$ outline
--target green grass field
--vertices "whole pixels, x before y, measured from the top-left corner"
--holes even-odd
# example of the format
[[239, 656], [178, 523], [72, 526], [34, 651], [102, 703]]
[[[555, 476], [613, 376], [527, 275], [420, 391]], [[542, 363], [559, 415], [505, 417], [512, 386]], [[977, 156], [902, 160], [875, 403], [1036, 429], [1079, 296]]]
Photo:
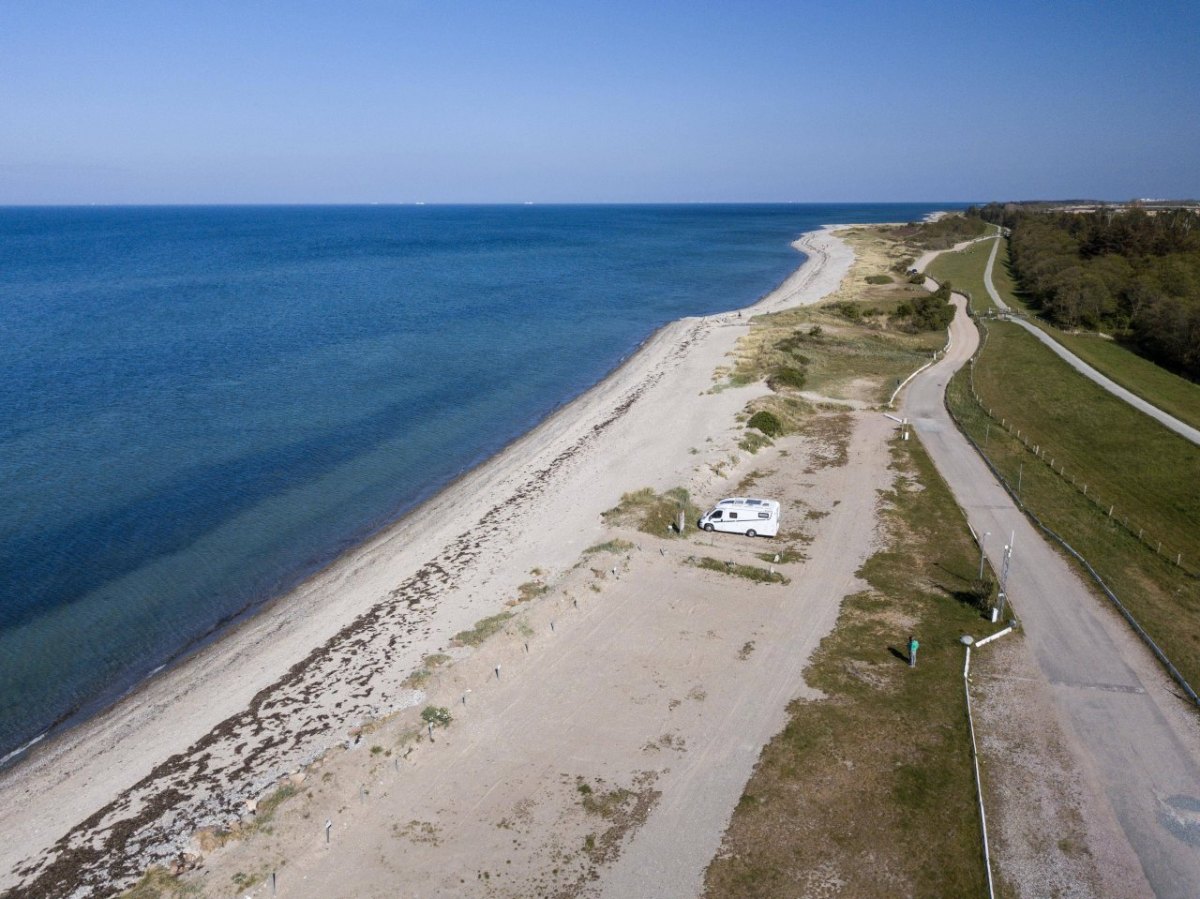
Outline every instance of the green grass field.
[[[1116, 342], [1091, 333], [1070, 334], [1062, 331], [1031, 315], [1030, 321], [1039, 326], [1065, 347], [1100, 372], [1136, 395], [1189, 425], [1200, 428], [1200, 386], [1176, 375], [1141, 357]], [[1017, 309], [1028, 312], [1028, 307], [1018, 298], [1008, 264], [1007, 241], [998, 256], [993, 273], [993, 282], [1001, 298]]]
[[[706, 872], [706, 897], [845, 896], [981, 896], [985, 886], [962, 683], [962, 633], [980, 637], [993, 630], [965, 597], [976, 572], [978, 553], [951, 494], [917, 441], [893, 443], [893, 464], [899, 473], [895, 490], [884, 498], [890, 534], [885, 548], [869, 559], [861, 572], [871, 589], [844, 600], [836, 629], [824, 639], [805, 675], [808, 682], [826, 695], [822, 700], [793, 702], [788, 725], [765, 749], [737, 807], [720, 852]], [[902, 657], [911, 632], [921, 641], [917, 669], [910, 669]]]
[[1187, 424], [1200, 429], [1200, 386], [1174, 374], [1139, 356], [1114, 341], [1089, 333], [1070, 334], [1039, 321], [1036, 323], [1065, 347], [1102, 373], [1131, 392]]
[[955, 291], [967, 295], [970, 301], [972, 310], [976, 313], [992, 311], [996, 308], [986, 291], [983, 279], [983, 275], [987, 260], [992, 250], [994, 240], [982, 241], [956, 253], [944, 253], [935, 258], [927, 269], [928, 274], [940, 283], [949, 281]]
[[[1193, 684], [1200, 683], [1200, 581], [1170, 563], [1179, 554], [1190, 571], [1200, 570], [1200, 450], [1079, 375], [1030, 335], [1011, 323], [991, 323], [986, 346], [975, 366], [975, 385], [984, 407], [977, 407], [969, 394], [966, 369], [953, 380], [948, 395], [956, 415], [1012, 484], [1021, 481], [1023, 499], [1035, 514], [1085, 556]], [[1037, 457], [997, 425], [1002, 420], [1045, 453]]]

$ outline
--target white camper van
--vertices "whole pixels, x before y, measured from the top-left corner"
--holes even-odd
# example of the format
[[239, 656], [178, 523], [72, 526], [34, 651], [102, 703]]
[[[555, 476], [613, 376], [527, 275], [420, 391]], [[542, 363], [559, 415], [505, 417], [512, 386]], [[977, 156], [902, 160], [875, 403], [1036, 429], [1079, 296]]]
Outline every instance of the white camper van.
[[728, 498], [720, 501], [714, 508], [699, 519], [698, 526], [707, 531], [719, 531], [744, 534], [751, 537], [758, 536], [777, 536], [779, 528], [780, 506], [778, 501], [754, 498]]

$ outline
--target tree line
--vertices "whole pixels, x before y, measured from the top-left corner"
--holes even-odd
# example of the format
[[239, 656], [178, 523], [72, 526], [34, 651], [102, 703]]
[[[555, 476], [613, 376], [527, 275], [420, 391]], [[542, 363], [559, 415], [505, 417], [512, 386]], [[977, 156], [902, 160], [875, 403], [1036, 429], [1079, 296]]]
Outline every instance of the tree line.
[[1010, 255], [1014, 277], [1027, 300], [1057, 326], [1107, 331], [1145, 357], [1192, 380], [1200, 382], [1200, 212], [1193, 209], [1169, 209], [1150, 214], [1138, 208], [1122, 210], [1104, 209], [1083, 213], [1036, 210], [1016, 204], [994, 204], [968, 209], [968, 214], [1010, 229]]

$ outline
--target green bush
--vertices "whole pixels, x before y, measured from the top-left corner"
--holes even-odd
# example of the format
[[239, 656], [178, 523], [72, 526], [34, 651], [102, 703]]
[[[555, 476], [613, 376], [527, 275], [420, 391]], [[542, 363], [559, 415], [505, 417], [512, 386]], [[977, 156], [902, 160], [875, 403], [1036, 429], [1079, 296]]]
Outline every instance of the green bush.
[[768, 437], [775, 437], [780, 436], [783, 432], [783, 426], [779, 419], [773, 414], [767, 411], [763, 410], [754, 414], [747, 423], [747, 427], [759, 430]]
[[767, 378], [768, 387], [777, 391], [781, 388], [803, 389], [806, 382], [806, 372], [800, 368], [788, 366], [783, 366], [773, 371]]
[[868, 275], [865, 279], [867, 283], [877, 285], [894, 283], [891, 275], [882, 274]]
[[435, 726], [444, 727], [448, 726], [453, 719], [451, 713], [444, 707], [427, 706], [421, 713], [421, 717], [424, 722]]
[[833, 305], [831, 309], [844, 318], [852, 322], [858, 322], [861, 318], [861, 312], [859, 308], [856, 304], [848, 302], [840, 302]]

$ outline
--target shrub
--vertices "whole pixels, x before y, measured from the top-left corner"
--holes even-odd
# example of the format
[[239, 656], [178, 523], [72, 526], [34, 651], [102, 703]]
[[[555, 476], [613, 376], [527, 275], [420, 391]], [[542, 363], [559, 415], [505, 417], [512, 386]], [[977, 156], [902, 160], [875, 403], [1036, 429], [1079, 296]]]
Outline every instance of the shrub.
[[844, 318], [852, 322], [858, 322], [861, 318], [861, 313], [859, 308], [856, 304], [848, 302], [840, 302], [833, 305], [833, 310]]
[[781, 388], [803, 389], [806, 382], [806, 372], [800, 368], [788, 366], [783, 366], [773, 371], [767, 378], [768, 387], [777, 391]]
[[760, 431], [768, 437], [775, 437], [780, 436], [783, 432], [783, 427], [780, 421], [775, 415], [767, 411], [763, 410], [756, 413], [752, 416], [747, 424], [748, 428], [756, 429]]
[[868, 275], [865, 279], [867, 283], [876, 285], [889, 284], [893, 283], [892, 276], [885, 274]]
[[444, 707], [427, 706], [421, 713], [421, 718], [425, 723], [440, 727], [445, 727], [449, 725], [453, 719], [451, 713]]

